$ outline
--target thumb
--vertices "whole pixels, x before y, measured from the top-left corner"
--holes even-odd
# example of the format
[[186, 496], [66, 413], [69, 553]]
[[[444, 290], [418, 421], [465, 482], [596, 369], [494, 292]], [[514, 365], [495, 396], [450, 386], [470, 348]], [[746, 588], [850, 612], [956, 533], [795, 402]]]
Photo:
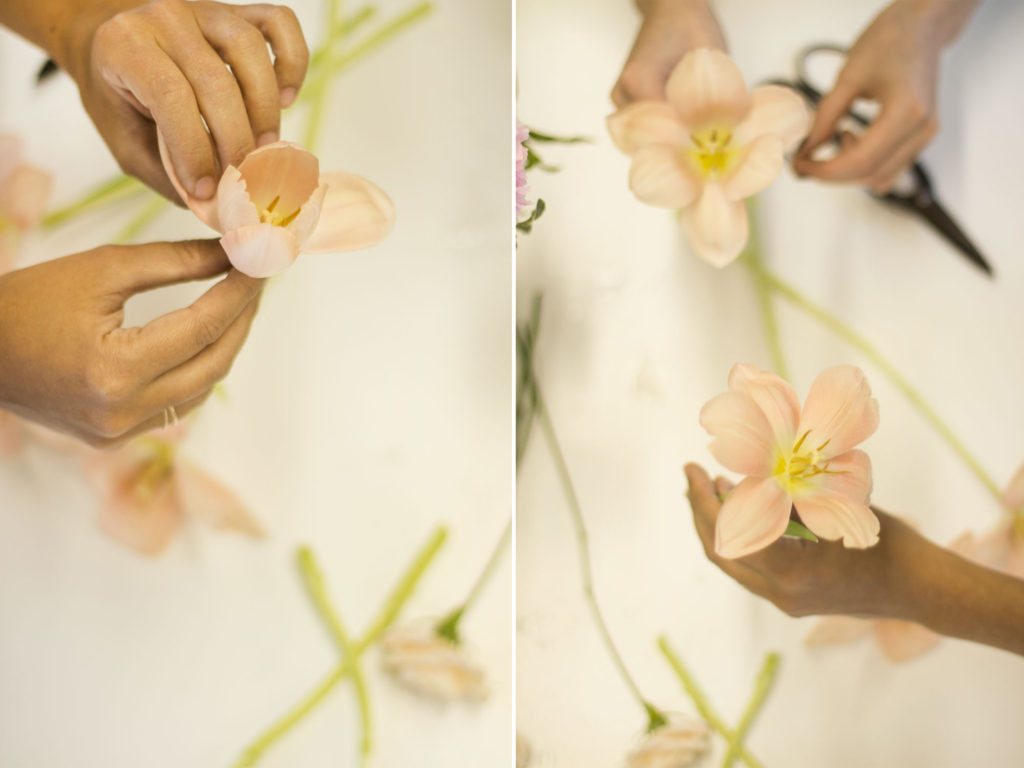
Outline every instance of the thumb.
[[111, 246], [100, 251], [113, 250], [118, 278], [118, 287], [126, 298], [142, 291], [197, 280], [207, 279], [227, 271], [231, 265], [217, 239], [163, 242], [126, 246]]

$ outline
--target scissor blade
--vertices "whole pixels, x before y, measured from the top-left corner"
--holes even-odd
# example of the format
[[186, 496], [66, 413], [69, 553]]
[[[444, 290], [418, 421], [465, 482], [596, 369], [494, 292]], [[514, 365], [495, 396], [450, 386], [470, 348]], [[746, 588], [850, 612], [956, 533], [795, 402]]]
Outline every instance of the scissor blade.
[[983, 271], [990, 277], [995, 276], [991, 266], [961, 229], [938, 202], [933, 199], [929, 204], [919, 209], [920, 214], [940, 233], [952, 244], [974, 265]]

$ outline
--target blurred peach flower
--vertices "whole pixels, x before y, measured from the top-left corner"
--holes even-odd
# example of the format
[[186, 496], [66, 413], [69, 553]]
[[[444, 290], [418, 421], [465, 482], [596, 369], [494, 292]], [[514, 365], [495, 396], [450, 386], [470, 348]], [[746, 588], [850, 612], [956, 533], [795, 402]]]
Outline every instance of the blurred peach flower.
[[820, 538], [843, 541], [846, 547], [865, 548], [877, 543], [880, 524], [868, 505], [872, 485], [870, 460], [865, 452], [853, 448], [875, 432], [878, 424], [878, 405], [861, 370], [848, 364], [824, 369], [813, 383], [801, 412], [795, 389], [777, 375], [748, 365], [736, 364], [728, 377], [729, 390], [710, 400], [700, 412], [700, 423], [714, 438], [709, 447], [715, 458], [728, 469], [747, 475], [725, 499], [716, 524], [716, 552], [722, 557], [737, 558], [762, 549], [784, 535], [794, 505], [802, 523]]
[[487, 693], [483, 671], [468, 659], [461, 645], [439, 635], [435, 623], [420, 622], [390, 630], [380, 643], [384, 668], [406, 687], [416, 692], [441, 701], [465, 700], [479, 701], [485, 698]]
[[101, 504], [99, 522], [101, 529], [120, 543], [143, 554], [155, 556], [164, 551], [179, 530], [186, 515], [190, 515], [218, 529], [231, 529], [256, 537], [265, 533], [258, 521], [250, 514], [237, 496], [203, 470], [180, 456], [178, 445], [185, 435], [185, 427], [183, 423], [134, 440], [121, 447], [108, 451], [94, 451], [85, 461], [86, 476], [100, 494]]
[[52, 190], [53, 180], [50, 174], [23, 161], [22, 142], [16, 136], [0, 135], [0, 275], [14, 268], [16, 250], [21, 236], [35, 226], [41, 219]]
[[527, 180], [526, 165], [528, 157], [528, 150], [524, 143], [529, 137], [529, 128], [517, 121], [515, 144], [516, 153], [515, 164], [516, 186], [516, 217], [517, 221], [529, 210], [530, 202], [527, 195], [529, 190]]
[[695, 719], [672, 716], [667, 723], [646, 734], [641, 744], [629, 753], [627, 760], [628, 768], [684, 768], [693, 764], [708, 750], [709, 744], [708, 729], [706, 723]]
[[615, 145], [632, 158], [628, 185], [642, 202], [682, 211], [683, 227], [691, 244], [701, 258], [720, 268], [737, 258], [748, 238], [748, 221], [744, 200], [770, 185], [782, 170], [785, 154], [794, 149], [809, 130], [810, 116], [803, 99], [789, 88], [768, 84], [748, 91], [742, 73], [725, 52], [701, 47], [688, 53], [674, 69], [666, 85], [666, 101], [637, 101], [611, 115], [606, 122]]
[[255, 278], [269, 277], [282, 271], [292, 264], [300, 253], [335, 253], [367, 248], [381, 242], [394, 226], [394, 205], [385, 193], [362, 176], [344, 172], [320, 173], [318, 158], [295, 143], [280, 141], [255, 149], [237, 166], [229, 166], [223, 173], [214, 200], [201, 201], [189, 196], [178, 180], [161, 141], [160, 145], [165, 169], [179, 194], [193, 212], [205, 223], [223, 234], [220, 242], [233, 266], [240, 271]]

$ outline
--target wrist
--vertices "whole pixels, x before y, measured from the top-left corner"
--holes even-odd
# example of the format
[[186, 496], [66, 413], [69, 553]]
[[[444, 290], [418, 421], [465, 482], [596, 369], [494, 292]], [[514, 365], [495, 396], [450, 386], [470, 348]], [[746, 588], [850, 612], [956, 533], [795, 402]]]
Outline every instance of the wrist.
[[918, 27], [928, 39], [941, 46], [947, 46], [957, 38], [980, 0], [895, 0], [893, 5], [903, 7], [917, 19]]

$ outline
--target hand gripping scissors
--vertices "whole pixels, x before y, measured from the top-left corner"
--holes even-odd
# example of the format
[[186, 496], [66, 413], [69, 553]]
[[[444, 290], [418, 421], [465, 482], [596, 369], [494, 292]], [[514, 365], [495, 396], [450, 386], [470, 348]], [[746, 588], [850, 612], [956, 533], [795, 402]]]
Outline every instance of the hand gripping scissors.
[[[909, 170], [888, 193], [880, 195], [871, 193], [873, 197], [886, 203], [909, 212], [923, 219], [959, 251], [973, 265], [992, 277], [993, 269], [970, 239], [937, 199], [931, 181], [930, 175], [921, 162], [915, 161]], [[796, 80], [775, 79], [768, 82], [793, 88], [806, 98], [815, 107], [823, 97], [824, 90], [815, 86], [808, 75], [808, 60], [821, 53], [845, 55], [846, 49], [836, 44], [815, 44], [804, 49], [798, 54], [796, 64]], [[861, 127], [868, 127], [872, 120], [852, 108], [845, 116]]]

